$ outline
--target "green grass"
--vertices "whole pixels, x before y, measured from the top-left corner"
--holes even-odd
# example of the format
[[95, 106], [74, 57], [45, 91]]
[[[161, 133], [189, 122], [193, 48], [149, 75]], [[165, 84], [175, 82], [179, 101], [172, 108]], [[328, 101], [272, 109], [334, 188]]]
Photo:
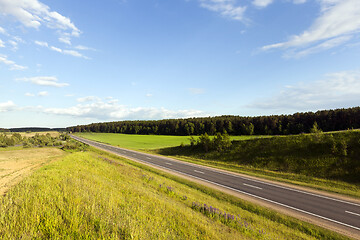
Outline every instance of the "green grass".
[[360, 152], [360, 131], [354, 130], [320, 134], [305, 134], [289, 136], [281, 136], [264, 139], [264, 138], [245, 141], [239, 141], [233, 142], [232, 147], [225, 151], [219, 152], [214, 150], [206, 152], [201, 147], [193, 148], [189, 146], [158, 149], [151, 151], [159, 154], [173, 157], [187, 161], [217, 167], [236, 172], [243, 173], [266, 178], [300, 185], [360, 198], [360, 184], [359, 180], [360, 166], [359, 158]]
[[[277, 136], [269, 138], [262, 136], [233, 136], [231, 140], [236, 140], [231, 150], [224, 152], [218, 152], [214, 151], [206, 153], [200, 149], [193, 151], [189, 146], [177, 147], [182, 143], [189, 144], [188, 137], [167, 136], [135, 135], [100, 133], [82, 133], [78, 135], [91, 139], [123, 147], [140, 150], [171, 157], [181, 160], [250, 175], [312, 188], [360, 198], [360, 182], [348, 181], [349, 176], [356, 180], [359, 172], [352, 164], [358, 165], [358, 159], [360, 148], [359, 131], [341, 131], [318, 135], [307, 134], [290, 136]], [[346, 146], [346, 156], [342, 150]], [[330, 178], [330, 173], [338, 178]], [[171, 148], [166, 145], [173, 145]]]
[[[181, 143], [185, 144], [189, 144], [189, 136], [176, 136], [154, 135], [144, 135], [126, 134], [104, 133], [76, 133], [77, 136], [86, 138], [92, 140], [102, 142], [121, 147], [130, 149], [143, 150], [156, 149], [160, 148], [173, 147], [181, 145]], [[257, 138], [262, 137], [269, 137], [267, 136], [232, 136], [231, 139], [234, 140], [245, 140]]]
[[[7, 195], [0, 198], [0, 238], [13, 239], [160, 239], [348, 239], [340, 235], [251, 204], [219, 192], [164, 173], [97, 150], [90, 152], [80, 152], [69, 154], [62, 159], [43, 167], [32, 175], [10, 190]], [[226, 212], [239, 217], [238, 222], [230, 220], [214, 215], [207, 214], [193, 206], [193, 202], [215, 207]]]

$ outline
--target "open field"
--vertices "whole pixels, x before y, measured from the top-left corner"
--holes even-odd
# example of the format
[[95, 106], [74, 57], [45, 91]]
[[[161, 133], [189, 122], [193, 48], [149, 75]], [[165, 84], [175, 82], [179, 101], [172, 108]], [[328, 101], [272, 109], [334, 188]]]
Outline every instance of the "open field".
[[337, 234], [254, 205], [217, 191], [166, 174], [106, 153], [96, 150], [89, 152], [79, 152], [68, 155], [43, 167], [14, 187], [0, 201], [0, 237], [13, 239], [26, 238], [82, 238], [89, 239], [99, 238], [112, 239], [348, 239]]
[[[283, 136], [268, 138], [258, 138], [246, 136], [242, 137], [231, 137], [236, 140], [231, 151], [221, 152], [212, 151], [207, 153], [200, 149], [193, 151], [190, 146], [178, 147], [181, 143], [181, 138], [187, 140], [188, 137], [133, 135], [101, 133], [82, 133], [77, 135], [93, 140], [132, 149], [139, 149], [189, 162], [205, 165], [264, 178], [298, 185], [360, 198], [360, 184], [339, 179], [330, 179], [322, 176], [316, 172], [312, 175], [305, 171], [319, 171], [325, 174], [332, 173], [326, 170], [323, 166], [332, 167], [332, 172], [339, 174], [346, 174], [347, 169], [339, 167], [337, 171], [331, 163], [338, 164], [356, 162], [357, 153], [356, 140], [360, 132], [355, 130], [353, 131], [343, 131], [320, 135], [319, 139], [315, 135], [307, 134], [303, 135]], [[172, 145], [179, 144], [174, 147], [163, 147], [172, 144]], [[168, 143], [166, 139], [173, 139], [173, 142]], [[359, 171], [354, 168], [349, 167], [351, 171]], [[295, 169], [302, 167], [302, 172]], [[240, 141], [253, 139], [255, 141]], [[148, 147], [146, 146], [158, 147], [158, 149]], [[283, 166], [288, 166], [288, 169], [284, 169]], [[340, 161], [336, 159], [348, 159]], [[138, 139], [134, 143], [134, 139]], [[357, 175], [353, 173], [352, 176]]]
[[[59, 132], [55, 131], [49, 131], [47, 132], [19, 132], [19, 135], [20, 133], [22, 137], [32, 137], [36, 135], [37, 134], [42, 135], [46, 135], [48, 132], [51, 136], [52, 137], [57, 137], [61, 134]], [[10, 134], [14, 134], [12, 133], [7, 133]]]
[[56, 148], [27, 149], [23, 150], [16, 150], [16, 148], [13, 148], [6, 151], [4, 150], [0, 151], [0, 195], [4, 194], [10, 187], [14, 185], [18, 182], [25, 176], [31, 173], [32, 171], [49, 162], [64, 156], [64, 152]]
[[[190, 136], [178, 136], [156, 135], [143, 135], [127, 134], [105, 133], [77, 133], [74, 135], [96, 141], [107, 143], [113, 145], [131, 149], [143, 150], [163, 148], [170, 147], [180, 146], [182, 143], [186, 145], [189, 144], [189, 140]], [[257, 138], [266, 137], [270, 136], [231, 136], [231, 140], [247, 140]]]

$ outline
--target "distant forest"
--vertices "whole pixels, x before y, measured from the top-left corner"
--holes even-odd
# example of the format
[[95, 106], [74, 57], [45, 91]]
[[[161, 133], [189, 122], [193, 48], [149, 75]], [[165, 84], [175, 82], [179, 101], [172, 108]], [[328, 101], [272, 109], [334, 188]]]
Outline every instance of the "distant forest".
[[14, 128], [6, 129], [0, 128], [0, 132], [42, 132], [53, 131], [57, 131], [62, 132], [67, 130], [64, 128], [49, 128], [31, 127], [24, 127], [22, 128]]
[[317, 112], [296, 113], [292, 115], [279, 115], [252, 117], [230, 116], [223, 116], [200, 118], [174, 119], [147, 121], [124, 121], [97, 123], [68, 127], [66, 131], [77, 132], [90, 132], [113, 133], [135, 134], [172, 135], [200, 135], [205, 133], [212, 135], [218, 132], [222, 133], [226, 131], [229, 135], [284, 135], [306, 133], [311, 132], [315, 124], [321, 130], [325, 132], [360, 128], [360, 107], [353, 108], [317, 111]]

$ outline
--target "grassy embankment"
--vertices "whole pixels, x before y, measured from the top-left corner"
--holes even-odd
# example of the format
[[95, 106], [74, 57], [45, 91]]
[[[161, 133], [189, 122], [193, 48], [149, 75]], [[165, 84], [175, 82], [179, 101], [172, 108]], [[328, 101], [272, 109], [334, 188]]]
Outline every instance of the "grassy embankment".
[[347, 239], [337, 234], [251, 204], [219, 192], [161, 172], [97, 150], [93, 151], [69, 153], [64, 157], [43, 167], [14, 187], [4, 196], [0, 197], [0, 238], [13, 239], [31, 238], [50, 239], [94, 239], [98, 238], [107, 239]]
[[[313, 134], [305, 134], [289, 136], [276, 136], [269, 138], [237, 139], [235, 138], [230, 149], [222, 152], [212, 151], [206, 152], [200, 148], [193, 148], [189, 146], [179, 147], [165, 147], [165, 144], [161, 145], [161, 141], [166, 141], [166, 139], [159, 140], [161, 136], [151, 136], [86, 133], [78, 134], [81, 136], [91, 139], [125, 147], [150, 151], [154, 153], [172, 157], [186, 161], [224, 169], [236, 172], [299, 185], [332, 192], [348, 195], [354, 197], [360, 198], [360, 185], [358, 177], [360, 172], [360, 131], [346, 131], [329, 133]], [[137, 138], [139, 143], [143, 138], [143, 141], [152, 141], [159, 138], [157, 145], [158, 149], [147, 148], [145, 144], [135, 144], [131, 141], [126, 142], [126, 138]], [[184, 137], [178, 140], [177, 144], [184, 142]], [[175, 141], [178, 137], [172, 135], [174, 145]]]

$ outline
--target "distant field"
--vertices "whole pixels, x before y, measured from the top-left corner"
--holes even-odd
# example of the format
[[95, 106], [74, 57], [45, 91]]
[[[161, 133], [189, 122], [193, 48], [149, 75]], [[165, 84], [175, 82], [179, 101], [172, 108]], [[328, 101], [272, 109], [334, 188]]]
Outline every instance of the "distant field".
[[37, 168], [57, 158], [64, 156], [65, 152], [59, 149], [55, 148], [36, 148], [20, 150], [16, 150], [16, 148], [10, 148], [9, 150], [3, 149], [0, 153], [0, 195], [7, 191], [10, 187]]
[[[0, 239], [6, 239], [348, 239], [337, 234], [254, 205], [205, 187], [159, 172], [100, 151], [93, 151], [72, 153], [43, 167], [14, 187], [4, 196], [0, 198]], [[32, 155], [25, 150], [20, 150], [15, 154], [26, 157]]]
[[[57, 137], [61, 134], [59, 132], [55, 131], [48, 131], [46, 132], [17, 132], [20, 134], [24, 137], [32, 137], [36, 135], [37, 134], [42, 135], [46, 135], [48, 133], [53, 137]], [[15, 133], [16, 132], [6, 132], [7, 135], [11, 135]]]
[[[126, 148], [133, 149], [154, 149], [172, 147], [178, 146], [182, 143], [186, 145], [189, 144], [189, 140], [190, 136], [177, 136], [155, 135], [140, 135], [126, 134], [104, 133], [76, 133], [77, 136], [83, 137], [88, 139]], [[231, 136], [231, 140], [245, 140], [257, 138], [265, 136]]]

